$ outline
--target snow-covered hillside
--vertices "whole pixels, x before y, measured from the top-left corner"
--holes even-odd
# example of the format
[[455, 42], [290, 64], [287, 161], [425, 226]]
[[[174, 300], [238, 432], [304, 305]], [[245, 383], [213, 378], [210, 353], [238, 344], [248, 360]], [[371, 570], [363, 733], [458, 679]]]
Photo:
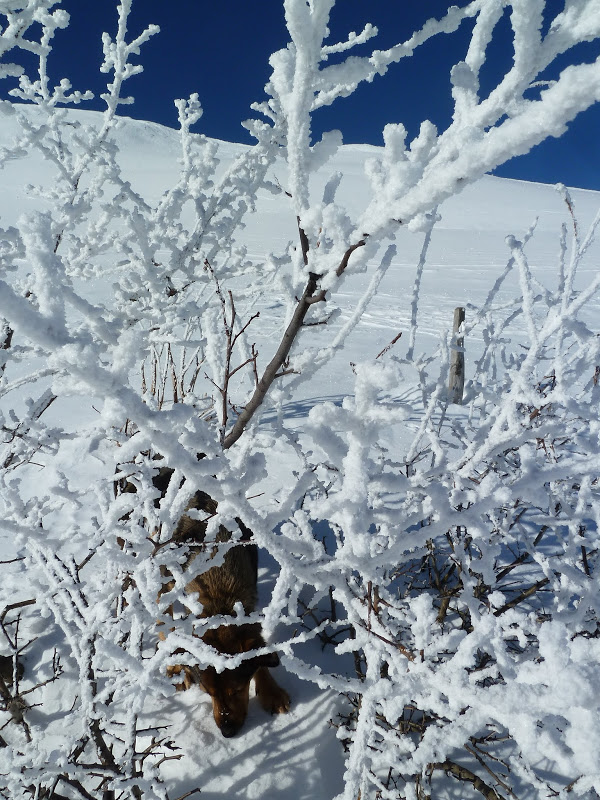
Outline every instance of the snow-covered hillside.
[[[511, 256], [505, 238], [511, 234], [521, 240], [530, 226], [537, 221], [535, 234], [526, 248], [533, 274], [550, 283], [556, 279], [562, 224], [573, 225], [564, 200], [553, 186], [485, 176], [477, 183], [466, 188], [439, 208], [441, 219], [435, 227], [423, 275], [419, 309], [417, 349], [429, 352], [436, 347], [441, 332], [451, 327], [454, 307], [481, 304]], [[411, 317], [411, 297], [422, 241], [420, 236], [401, 229], [397, 233], [398, 253], [344, 355], [340, 354], [338, 370], [319, 376], [323, 397], [340, 397], [351, 390], [353, 379], [347, 362], [373, 358], [401, 331], [408, 331]], [[119, 152], [118, 159], [134, 190], [154, 202], [174, 183], [182, 150], [178, 132], [152, 123], [123, 118], [115, 137]], [[248, 248], [248, 257], [259, 262], [297, 240], [296, 222], [286, 197], [262, 192], [257, 213], [250, 216], [240, 239]], [[44, 208], [44, 201], [35, 202], [24, 187], [45, 183], [52, 170], [37, 156], [12, 162], [4, 167], [0, 189], [0, 220], [3, 226], [15, 225], [19, 217], [34, 208]], [[339, 196], [350, 211], [358, 214], [368, 201], [368, 183], [363, 172], [365, 160], [382, 152], [373, 146], [344, 145], [314, 180], [314, 193], [318, 197], [330, 175], [338, 171], [343, 174]], [[571, 192], [580, 229], [585, 231], [600, 208], [600, 192], [575, 189]], [[337, 297], [347, 318], [368, 281], [368, 276], [350, 277]], [[220, 173], [244, 149], [243, 145], [219, 142]], [[12, 120], [0, 118], [0, 146], [8, 144], [16, 129]], [[579, 280], [582, 284], [598, 267], [592, 254], [579, 269]], [[83, 122], [100, 118], [95, 112], [69, 111], [72, 118]], [[272, 170], [271, 178], [285, 187], [286, 177], [284, 164]], [[470, 357], [475, 358], [479, 353], [477, 336], [466, 344]], [[502, 291], [508, 298], [517, 290], [517, 274]], [[597, 306], [591, 304], [586, 312], [593, 321]]]
[[[330, 721], [345, 707], [338, 691], [324, 687], [317, 671], [336, 673], [339, 690], [352, 672], [351, 647], [340, 658], [313, 638], [306, 646], [306, 662], [313, 663], [313, 673], [298, 667], [296, 675], [280, 666], [278, 678], [292, 696], [291, 713], [270, 718], [253, 702], [243, 732], [234, 739], [223, 739], [210, 716], [210, 701], [196, 688], [178, 694], [156, 673], [154, 693], [139, 712], [139, 727], [167, 726], [160, 732], [179, 749], [165, 752], [176, 757], [161, 767], [172, 799], [200, 786], [203, 799], [232, 798], [246, 800], [329, 800], [343, 791], [344, 750]], [[549, 289], [558, 287], [561, 225], [572, 231], [572, 216], [556, 188], [487, 176], [441, 206], [422, 276], [416, 331], [416, 353], [434, 354], [442, 333], [451, 327], [454, 307], [466, 305], [469, 324], [512, 255], [505, 239], [510, 234], [521, 240], [537, 217], [537, 229], [526, 250], [533, 278]], [[392, 352], [402, 357], [407, 351], [413, 311], [412, 293], [424, 237], [400, 228], [396, 236], [397, 252], [376, 294], [342, 350], [282, 408], [288, 430], [302, 433], [311, 409], [323, 404], [324, 413], [334, 415], [328, 400], [338, 409], [355, 391], [354, 363], [371, 362], [401, 332]], [[19, 472], [24, 500], [56, 491], [62, 471], [83, 491], [104, 475], [97, 443], [86, 449], [85, 429], [92, 435], [98, 411], [95, 396], [82, 394], [57, 401], [47, 412], [47, 420], [67, 432], [58, 452], [41, 453]], [[181, 147], [178, 133], [156, 125], [123, 118], [114, 136], [124, 177], [143, 198], [155, 203], [176, 180]], [[260, 264], [297, 241], [297, 223], [285, 193], [273, 194], [260, 192], [256, 213], [249, 217], [237, 243], [246, 245], [248, 259]], [[48, 185], [53, 179], [52, 167], [35, 154], [8, 162], [0, 174], [0, 228], [9, 229], [33, 211], [50, 209], [51, 203], [26, 185]], [[332, 172], [343, 173], [338, 195], [350, 211], [358, 213], [367, 202], [368, 185], [364, 175], [364, 161], [378, 154], [376, 147], [344, 146], [315, 178], [314, 193], [318, 197]], [[62, 679], [37, 691], [28, 719], [32, 728], [45, 731], [52, 757], [61, 764], [60, 736], [66, 713]], [[286, 474], [292, 486], [300, 469], [274, 435], [267, 473], [254, 486], [267, 494], [272, 489], [278, 492], [277, 502], [285, 503]], [[352, 315], [372, 275], [370, 270], [347, 277], [336, 297], [342, 314], [327, 327], [314, 327], [323, 347]], [[385, 390], [394, 399], [412, 391], [412, 414], [390, 426], [387, 445], [408, 449], [422, 421], [423, 402], [414, 387], [399, 386]], [[261, 326], [257, 339], [262, 362], [275, 349], [281, 329], [281, 304], [275, 288], [260, 301]], [[40, 638], [26, 655], [25, 680], [34, 681], [29, 672], [55, 644], [56, 631], [41, 616], [30, 625], [29, 633]], [[580, 230], [585, 231], [600, 207], [600, 192], [571, 191]], [[279, 564], [262, 551], [260, 592], [262, 604], [268, 606]], [[119, 268], [107, 262], [107, 278], [93, 276], [93, 295], [99, 303], [109, 298], [119, 280]], [[586, 284], [599, 267], [600, 247], [594, 243], [579, 268], [575, 290]], [[465, 338], [467, 380], [484, 344], [480, 327]], [[504, 283], [496, 299], [499, 304], [522, 293], [516, 269]], [[471, 796], [471, 787], [448, 780], [435, 799]], [[277, 412], [268, 398], [258, 431], [268, 436], [275, 428]], [[15, 528], [0, 530], [0, 552], [6, 560], [14, 555]], [[244, 148], [240, 145], [219, 143], [220, 173]], [[9, 145], [16, 131], [13, 118], [0, 116], [0, 148]], [[18, 575], [9, 582], [15, 600], [30, 598], [31, 588]], [[596, 329], [600, 310], [598, 297], [587, 304], [581, 318]], [[272, 640], [291, 635], [289, 622], [280, 629], [272, 613], [266, 624]], [[528, 338], [525, 322], [506, 348], [515, 353]], [[28, 388], [6, 395], [7, 408], [23, 406]], [[268, 176], [285, 189], [287, 177], [283, 166], [274, 165]], [[68, 119], [95, 123], [94, 112], [70, 112]], [[86, 508], [77, 508], [67, 525], [85, 525]], [[516, 777], [518, 797], [529, 798], [525, 774]], [[65, 675], [76, 681], [77, 663], [64, 661]], [[267, 513], [271, 499], [257, 498], [254, 508]], [[448, 412], [460, 421], [468, 411], [458, 406]], [[28, 263], [19, 263], [19, 269], [27, 273]], [[411, 521], [403, 534], [415, 530]], [[19, 380], [18, 369], [10, 380]]]

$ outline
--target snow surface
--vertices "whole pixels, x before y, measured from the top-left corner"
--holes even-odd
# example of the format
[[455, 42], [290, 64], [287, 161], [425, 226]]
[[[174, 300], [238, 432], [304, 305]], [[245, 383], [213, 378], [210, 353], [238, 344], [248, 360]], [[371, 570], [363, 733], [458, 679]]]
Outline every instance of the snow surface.
[[[269, 800], [330, 799], [342, 790], [343, 750], [329, 721], [336, 715], [336, 697], [278, 668], [278, 678], [292, 696], [291, 713], [269, 719], [254, 701], [243, 733], [233, 739], [223, 739], [211, 718], [209, 699], [196, 688], [176, 695], [165, 682], [157, 683], [156, 707], [146, 709], [147, 718], [170, 726], [170, 734], [180, 749], [181, 757], [163, 766], [173, 798], [199, 785], [206, 800], [224, 797]], [[441, 221], [435, 228], [424, 273], [419, 312], [417, 350], [433, 351], [442, 330], [451, 327], [453, 310], [457, 305], [481, 304], [511, 254], [505, 240], [508, 233], [520, 238], [535, 218], [539, 218], [536, 233], [527, 250], [532, 271], [551, 286], [555, 280], [561, 223], [571, 221], [563, 200], [554, 187], [486, 176], [440, 207]], [[422, 238], [402, 230], [397, 238], [398, 252], [375, 298], [345, 348], [320, 376], [318, 383], [286, 409], [286, 416], [300, 428], [312, 407], [328, 399], [337, 404], [354, 389], [351, 363], [373, 358], [402, 330], [403, 336], [396, 348], [406, 350], [411, 313], [410, 300]], [[181, 149], [178, 134], [155, 124], [124, 119], [116, 135], [123, 170], [134, 188], [146, 197], [157, 198], [173, 182]], [[295, 219], [284, 196], [264, 194], [242, 237], [252, 258], [261, 259], [296, 239]], [[21, 188], [42, 181], [46, 165], [34, 157], [8, 164], [0, 175], [0, 225], [13, 225], [24, 212], [41, 205]], [[369, 146], [345, 145], [316, 179], [323, 187], [329, 175], [337, 169], [343, 173], [340, 195], [351, 210], [359, 212], [366, 202], [368, 183], [363, 173], [363, 161], [377, 150]], [[93, 398], [87, 403], [80, 401], [51, 410], [60, 425], [77, 427], [93, 416]], [[600, 192], [573, 190], [572, 195], [583, 230], [592, 220], [600, 205]], [[345, 318], [349, 317], [369, 277], [365, 274], [347, 279], [339, 296]], [[37, 724], [59, 707], [52, 683], [46, 689], [42, 710], [31, 711], [31, 724]], [[80, 479], [84, 482], [92, 469], [88, 454], [64, 449], [62, 458], [81, 462]], [[600, 250], [595, 244], [578, 276], [581, 281], [596, 268]], [[219, 156], [226, 164], [242, 149], [242, 145], [219, 143]], [[272, 580], [268, 562], [261, 565], [261, 596], [267, 596]], [[12, 120], [0, 117], [0, 147], [10, 140]], [[473, 337], [466, 342], [468, 378], [469, 362], [480, 350], [481, 342]], [[277, 304], [260, 310], [277, 331]], [[46, 477], [43, 469], [38, 470], [32, 490], [43, 493]], [[2, 558], [11, 556], [10, 536], [3, 533], [0, 543]], [[585, 312], [597, 319], [599, 310], [596, 299]], [[274, 168], [272, 177], [285, 185], [286, 175]], [[69, 112], [82, 120], [93, 112]], [[267, 426], [271, 418], [267, 409], [262, 422]]]

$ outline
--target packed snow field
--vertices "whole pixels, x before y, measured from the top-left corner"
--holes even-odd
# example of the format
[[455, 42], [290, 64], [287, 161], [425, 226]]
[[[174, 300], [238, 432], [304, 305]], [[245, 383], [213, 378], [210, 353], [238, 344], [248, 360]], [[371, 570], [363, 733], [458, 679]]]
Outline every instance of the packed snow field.
[[[173, 799], [199, 786], [205, 800], [227, 797], [243, 800], [328, 800], [343, 791], [344, 751], [332, 724], [344, 703], [333, 690], [320, 688], [317, 681], [304, 680], [279, 666], [278, 679], [293, 698], [290, 714], [268, 718], [254, 701], [242, 733], [234, 739], [223, 739], [212, 720], [209, 699], [196, 688], [179, 694], [157, 676], [156, 698], [140, 713], [139, 728], [165, 725], [176, 758], [161, 767]], [[483, 302], [511, 256], [505, 237], [511, 233], [520, 240], [537, 217], [536, 231], [526, 250], [533, 276], [548, 288], [556, 285], [562, 223], [571, 228], [573, 218], [556, 188], [487, 176], [441, 206], [423, 272], [418, 309], [415, 351], [433, 354], [443, 333], [451, 326], [454, 307], [466, 306], [468, 319]], [[354, 392], [355, 380], [352, 364], [372, 360], [401, 332], [392, 352], [403, 355], [409, 345], [413, 286], [424, 237], [401, 229], [396, 236], [397, 252], [376, 294], [346, 344], [283, 411], [288, 425], [301, 433], [312, 408], [329, 400], [339, 407]], [[115, 134], [123, 174], [136, 192], [155, 202], [175, 180], [181, 148], [178, 133], [150, 123], [124, 119]], [[297, 239], [296, 221], [285, 194], [263, 193], [238, 240], [248, 248], [248, 257], [259, 263]], [[22, 215], [45, 206], [26, 186], [51, 180], [49, 166], [32, 155], [5, 165], [0, 182], [0, 225], [4, 228], [17, 224]], [[360, 212], [368, 192], [363, 169], [364, 159], [377, 154], [376, 148], [353, 145], [343, 147], [314, 179], [317, 195], [333, 171], [344, 174], [338, 192], [351, 212]], [[100, 468], [79, 437], [72, 446], [66, 440], [52, 467], [44, 467], [44, 455], [22, 472], [24, 496], [47, 493], [48, 475], [76, 464], [72, 479], [84, 486]], [[81, 397], [55, 403], [46, 420], [68, 431], [80, 432], [94, 423], [96, 413], [94, 397]], [[51, 683], [35, 696], [39, 706], [29, 712], [29, 725], [42, 727], [51, 738], [62, 725], [60, 682]], [[276, 292], [260, 306], [261, 322], [259, 345], [262, 359], [275, 347], [282, 326]], [[336, 297], [341, 309], [341, 323], [350, 318], [370, 278], [370, 273], [349, 276]], [[579, 225], [584, 232], [600, 208], [600, 192], [571, 191]], [[408, 447], [419, 425], [419, 398], [414, 399], [415, 416], [390, 430], [390, 441]], [[268, 604], [277, 565], [263, 552], [259, 586], [262, 604]], [[477, 330], [465, 339], [467, 382], [484, 343]], [[580, 266], [577, 280], [584, 286], [597, 269], [600, 248], [595, 243]], [[340, 668], [327, 663], [332, 654], [313, 639], [308, 660], [327, 670]], [[53, 645], [45, 636], [45, 619], [39, 619], [32, 633], [40, 637], [25, 666]], [[221, 170], [244, 148], [240, 145], [219, 143]], [[520, 295], [516, 270], [503, 285], [497, 301]], [[14, 132], [12, 118], [0, 118], [0, 147], [8, 145]], [[96, 281], [96, 300], [109, 296], [117, 276], [113, 271], [108, 282]], [[600, 318], [598, 298], [586, 305], [583, 317], [591, 326]], [[465, 797], [463, 783], [446, 782], [443, 797]], [[2, 559], [13, 556], [11, 531], [2, 533]], [[268, 431], [276, 415], [267, 402], [260, 424]], [[285, 168], [274, 165], [270, 178], [285, 187]], [[276, 466], [293, 480], [294, 463], [283, 461]], [[93, 121], [93, 112], [69, 112], [74, 120]], [[318, 325], [314, 335], [327, 338], [334, 335]], [[277, 623], [271, 623], [270, 639], [277, 642]], [[400, 398], [406, 390], [401, 384], [390, 394]], [[29, 597], [29, 587], [22, 586], [21, 598]], [[69, 663], [62, 665], [67, 673], [77, 668]], [[508, 347], [519, 348], [518, 336]], [[268, 493], [270, 478], [262, 482]]]

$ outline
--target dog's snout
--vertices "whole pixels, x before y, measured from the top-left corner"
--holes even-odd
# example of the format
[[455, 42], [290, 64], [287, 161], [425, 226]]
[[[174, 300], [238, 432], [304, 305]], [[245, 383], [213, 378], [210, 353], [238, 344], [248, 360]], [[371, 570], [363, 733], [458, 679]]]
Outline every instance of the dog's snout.
[[231, 738], [237, 734], [241, 727], [240, 724], [235, 722], [227, 717], [220, 719], [218, 726], [223, 736], [227, 738]]

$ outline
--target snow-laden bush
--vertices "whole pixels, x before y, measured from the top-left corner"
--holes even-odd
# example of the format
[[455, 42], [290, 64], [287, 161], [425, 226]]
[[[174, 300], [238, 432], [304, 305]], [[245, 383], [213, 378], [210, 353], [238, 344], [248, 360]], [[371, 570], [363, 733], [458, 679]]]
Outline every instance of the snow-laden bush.
[[[480, 327], [486, 347], [467, 390], [468, 414], [449, 410], [446, 402], [450, 336], [443, 341], [436, 358], [357, 366], [356, 394], [339, 408], [332, 405], [312, 409], [310, 429], [319, 466], [340, 477], [325, 491], [314, 493], [295, 518], [298, 529], [327, 518], [336, 538], [335, 564], [343, 563], [347, 582], [335, 585], [332, 596], [347, 612], [340, 624], [351, 624], [354, 635], [336, 649], [357, 652], [360, 679], [350, 692], [353, 710], [341, 718], [340, 737], [350, 739], [346, 796], [440, 797], [440, 772], [462, 779], [488, 798], [515, 796], [596, 796], [599, 704], [598, 483], [598, 335], [578, 318], [583, 305], [599, 288], [597, 276], [577, 294], [572, 289], [577, 268], [594, 235], [600, 216], [582, 242], [575, 233], [569, 263], [561, 261], [555, 286], [542, 286], [532, 277], [522, 243], [508, 236], [511, 258], [483, 308], [470, 310], [475, 320], [466, 330], [472, 334]], [[380, 446], [391, 423], [402, 424], [414, 411], [414, 404], [395, 398], [398, 386], [420, 385], [424, 402], [420, 429], [409, 451], [398, 454]], [[518, 295], [513, 302], [493, 303], [500, 286], [511, 278]], [[312, 567], [325, 594], [331, 565], [323, 559]], [[513, 350], [525, 329], [529, 339]]]
[[[468, 331], [479, 325], [486, 345], [466, 395], [468, 414], [448, 408], [445, 386], [453, 340], [448, 334], [434, 358], [415, 355], [420, 275], [440, 202], [502, 162], [555, 134], [599, 96], [600, 65], [571, 63], [555, 81], [543, 83], [545, 69], [577, 44], [600, 36], [600, 9], [596, 0], [569, 0], [549, 25], [544, 0], [476, 0], [426, 25], [407, 41], [364, 57], [344, 55], [377, 34], [372, 26], [338, 44], [324, 44], [334, 0], [283, 0], [290, 44], [272, 56], [267, 101], [254, 107], [265, 119], [245, 123], [258, 142], [223, 171], [213, 144], [189, 131], [202, 115], [198, 97], [177, 101], [182, 147], [179, 180], [155, 203], [136, 192], [121, 171], [115, 139], [123, 83], [142, 69], [130, 62], [156, 28], [128, 40], [127, 21], [131, 0], [121, 0], [116, 37], [105, 34], [103, 71], [109, 74], [102, 125], [83, 124], [58, 108], [90, 97], [64, 80], [51, 87], [45, 67], [55, 31], [69, 22], [54, 0], [0, 0], [0, 52], [27, 50], [40, 58], [35, 80], [7, 62], [0, 76], [21, 76], [12, 96], [31, 105], [0, 103], [0, 112], [15, 118], [20, 130], [3, 161], [38, 152], [54, 167], [53, 184], [28, 189], [42, 207], [2, 233], [0, 299], [2, 334], [3, 530], [15, 539], [15, 553], [5, 564], [0, 621], [13, 668], [0, 677], [0, 693], [7, 722], [0, 743], [0, 791], [5, 797], [168, 798], [159, 767], [170, 754], [169, 736], [139, 721], [155, 696], [173, 691], [164, 670], [171, 663], [233, 664], [194, 636], [207, 621], [185, 619], [159, 644], [155, 624], [174, 594], [157, 606], [161, 564], [173, 572], [179, 598], [185, 582], [172, 533], [191, 495], [200, 487], [219, 504], [207, 527], [209, 541], [223, 524], [237, 535], [241, 518], [278, 565], [272, 599], [257, 619], [277, 635], [285, 667], [348, 698], [336, 725], [348, 752], [343, 798], [440, 796], [442, 775], [460, 780], [460, 790], [495, 797], [593, 796], [598, 790], [597, 502], [598, 338], [579, 317], [598, 285], [575, 291], [575, 274], [594, 233], [581, 242], [576, 226], [569, 260], [565, 231], [557, 286], [540, 287], [530, 273], [523, 243], [510, 237], [511, 260], [483, 308], [470, 310]], [[311, 193], [310, 175], [325, 165], [342, 140], [336, 131], [313, 143], [310, 117], [436, 36], [454, 32], [466, 19], [473, 26], [468, 52], [451, 73], [454, 117], [442, 133], [426, 120], [412, 143], [400, 123], [385, 126], [383, 152], [364, 164], [373, 193], [362, 214], [353, 219], [338, 194], [341, 176], [333, 174], [319, 198]], [[287, 427], [282, 412], [271, 427], [259, 425], [265, 399], [279, 411], [336, 355], [360, 320], [395, 254], [394, 236], [401, 226], [425, 236], [417, 275], [407, 356], [356, 365], [356, 393], [340, 405], [314, 408], [302, 433]], [[242, 223], [263, 189], [278, 193], [298, 225], [298, 243], [254, 263], [241, 243]], [[514, 65], [488, 96], [480, 96], [479, 75], [497, 24], [508, 14], [514, 35]], [[335, 294], [349, 274], [369, 271], [367, 290], [348, 320], [341, 321]], [[76, 399], [91, 401], [98, 414], [83, 429], [51, 423], [51, 411]], [[306, 660], [304, 643], [319, 636], [334, 648], [339, 667], [327, 673]], [[419, 433], [405, 451], [390, 448], [390, 430], [404, 425], [408, 414], [420, 414]], [[282, 302], [277, 342], [257, 314], [276, 296]], [[168, 492], [158, 505], [152, 478], [160, 464], [176, 470]], [[497, 287], [516, 273], [518, 298], [511, 304], [497, 302]], [[46, 683], [57, 684], [55, 709], [34, 706]], [[18, 655], [28, 650], [36, 680], [21, 681]], [[420, 403], [397, 400], [399, 386], [420, 388]], [[45, 464], [42, 492], [30, 464]], [[279, 186], [269, 170], [283, 159]], [[511, 348], [515, 328], [529, 338]]]

